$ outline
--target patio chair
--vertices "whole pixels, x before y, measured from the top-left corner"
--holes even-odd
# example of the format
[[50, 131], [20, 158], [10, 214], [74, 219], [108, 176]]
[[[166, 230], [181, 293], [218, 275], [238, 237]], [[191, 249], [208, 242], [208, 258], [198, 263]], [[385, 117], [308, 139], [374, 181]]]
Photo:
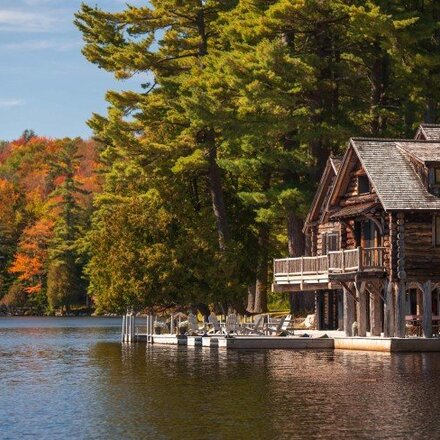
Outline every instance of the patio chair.
[[265, 321], [265, 315], [258, 315], [255, 320], [253, 325], [249, 325], [249, 324], [243, 326], [241, 330], [241, 333], [249, 335], [265, 335], [265, 331], [264, 327]]
[[189, 313], [187, 317], [188, 327], [188, 333], [191, 334], [198, 333], [204, 330], [203, 328], [199, 328], [198, 323], [196, 316], [192, 313]]
[[213, 334], [221, 333], [222, 329], [221, 330], [221, 326], [217, 318], [217, 315], [213, 312], [212, 311], [208, 318], [208, 323], [211, 327], [209, 331], [208, 330], [208, 334]]
[[284, 335], [288, 333], [288, 329], [290, 325], [293, 321], [293, 316], [290, 314], [283, 316], [277, 324], [276, 326], [268, 326], [267, 329], [268, 334], [272, 335], [273, 334], [279, 335], [283, 334]]
[[227, 316], [225, 324], [224, 331], [227, 334], [233, 333], [237, 333], [239, 329], [240, 325], [237, 314], [231, 314]]

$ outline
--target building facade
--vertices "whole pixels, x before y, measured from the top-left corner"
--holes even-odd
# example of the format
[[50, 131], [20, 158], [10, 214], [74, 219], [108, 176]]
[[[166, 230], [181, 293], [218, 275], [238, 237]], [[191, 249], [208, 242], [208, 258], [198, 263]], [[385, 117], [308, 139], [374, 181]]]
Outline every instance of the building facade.
[[343, 158], [329, 158], [305, 223], [306, 253], [303, 257], [278, 259], [274, 261], [274, 291], [296, 292], [315, 291], [317, 328], [343, 329], [346, 335], [400, 337], [411, 335], [429, 337], [438, 332], [439, 315], [440, 259], [440, 125], [420, 125], [414, 139], [385, 139], [351, 138]]

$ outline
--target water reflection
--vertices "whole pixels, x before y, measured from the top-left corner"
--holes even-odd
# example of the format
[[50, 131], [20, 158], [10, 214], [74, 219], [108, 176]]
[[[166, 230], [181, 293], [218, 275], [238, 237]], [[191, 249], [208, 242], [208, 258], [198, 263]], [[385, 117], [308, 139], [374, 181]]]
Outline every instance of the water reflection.
[[121, 345], [115, 321], [108, 326], [94, 321], [62, 325], [58, 321], [52, 328], [44, 321], [45, 328], [18, 322], [3, 327], [0, 319], [0, 438], [21, 438], [26, 435], [39, 438], [75, 438], [236, 439], [294, 439], [313, 438], [336, 439], [404, 438], [415, 439], [436, 438], [439, 431], [440, 354], [395, 354], [340, 351], [221, 351], [198, 347], [166, 347], [138, 345]]

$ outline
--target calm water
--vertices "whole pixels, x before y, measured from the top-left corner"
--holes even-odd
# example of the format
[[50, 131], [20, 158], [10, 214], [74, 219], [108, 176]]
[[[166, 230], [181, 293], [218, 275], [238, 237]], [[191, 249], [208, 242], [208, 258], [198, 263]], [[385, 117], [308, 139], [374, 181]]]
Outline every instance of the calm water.
[[75, 438], [80, 439], [353, 439], [440, 439], [440, 354], [386, 354], [355, 352], [303, 351], [218, 351], [198, 348], [148, 347], [141, 345], [122, 346], [119, 342], [119, 319], [107, 318], [0, 318], [0, 439], [40, 438], [49, 439]]

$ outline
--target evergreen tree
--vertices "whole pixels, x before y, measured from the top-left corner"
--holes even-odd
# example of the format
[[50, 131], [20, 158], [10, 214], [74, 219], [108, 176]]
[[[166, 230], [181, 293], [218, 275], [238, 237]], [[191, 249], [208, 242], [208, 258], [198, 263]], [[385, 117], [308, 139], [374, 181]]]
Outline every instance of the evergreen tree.
[[80, 297], [85, 291], [84, 283], [81, 277], [81, 269], [77, 262], [78, 257], [77, 242], [80, 236], [80, 228], [84, 218], [84, 214], [77, 200], [78, 196], [84, 192], [76, 177], [76, 170], [79, 164], [79, 157], [77, 156], [78, 140], [64, 140], [55, 160], [51, 165], [51, 173], [57, 184], [56, 188], [50, 195], [53, 214], [55, 218], [53, 234], [49, 249], [49, 264], [47, 286], [47, 293], [50, 309], [60, 307], [64, 309], [79, 301]]

